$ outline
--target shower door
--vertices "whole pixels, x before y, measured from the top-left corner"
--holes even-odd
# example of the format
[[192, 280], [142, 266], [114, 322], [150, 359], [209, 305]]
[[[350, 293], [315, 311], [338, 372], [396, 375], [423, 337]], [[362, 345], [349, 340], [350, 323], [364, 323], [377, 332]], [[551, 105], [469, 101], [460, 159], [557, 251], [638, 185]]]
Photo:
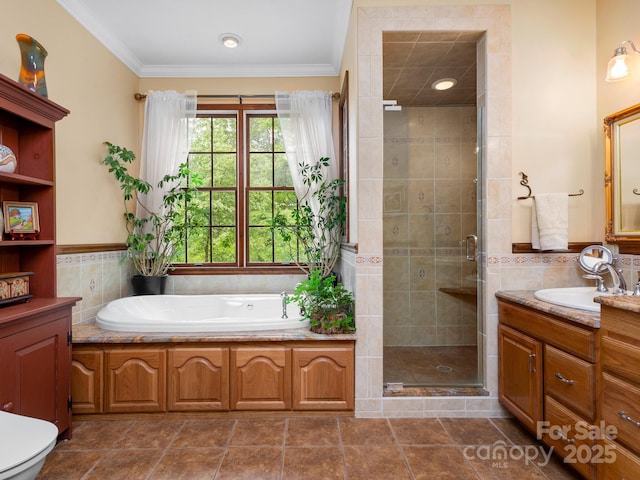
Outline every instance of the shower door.
[[482, 168], [484, 149], [482, 143], [482, 110], [473, 106], [447, 107], [403, 107], [402, 111], [384, 112], [384, 271], [384, 383], [389, 390], [408, 386], [429, 387], [465, 387], [482, 385], [482, 338], [480, 334], [482, 295], [482, 269], [478, 260], [482, 258]]

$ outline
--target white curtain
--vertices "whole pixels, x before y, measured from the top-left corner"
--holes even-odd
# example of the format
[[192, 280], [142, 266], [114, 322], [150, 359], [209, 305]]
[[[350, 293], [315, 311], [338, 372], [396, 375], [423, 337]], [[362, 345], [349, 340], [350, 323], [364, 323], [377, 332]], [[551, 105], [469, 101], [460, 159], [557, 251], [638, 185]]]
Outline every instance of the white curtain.
[[[335, 160], [335, 152], [332, 133], [332, 93], [319, 91], [295, 91], [290, 93], [286, 92], [276, 92], [276, 102], [277, 112], [281, 127], [290, 171], [298, 200], [302, 201], [307, 194], [311, 195], [313, 191], [307, 192], [307, 187], [303, 185], [299, 172], [299, 165], [316, 165], [321, 157], [329, 157], [331, 160], [328, 168], [322, 168], [324, 179], [327, 183], [337, 178], [338, 169]], [[311, 208], [317, 211], [311, 201]]]
[[[141, 201], [151, 212], [162, 212], [162, 204], [163, 192], [157, 188], [157, 184], [166, 174], [177, 174], [179, 165], [187, 160], [193, 126], [197, 108], [197, 97], [195, 92], [180, 93], [173, 91], [152, 91], [147, 93], [145, 105], [141, 160], [139, 177], [152, 185], [153, 189], [150, 194], [142, 196]], [[146, 217], [146, 213], [138, 203], [137, 212], [138, 217]]]

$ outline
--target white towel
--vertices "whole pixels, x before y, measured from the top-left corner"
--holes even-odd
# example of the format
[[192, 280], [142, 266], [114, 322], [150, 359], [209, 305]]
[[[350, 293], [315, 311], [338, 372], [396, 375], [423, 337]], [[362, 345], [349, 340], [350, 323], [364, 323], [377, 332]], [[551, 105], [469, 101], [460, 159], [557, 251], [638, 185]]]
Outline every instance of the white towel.
[[532, 248], [543, 250], [566, 250], [568, 247], [568, 193], [551, 193], [547, 194], [535, 194], [532, 211]]

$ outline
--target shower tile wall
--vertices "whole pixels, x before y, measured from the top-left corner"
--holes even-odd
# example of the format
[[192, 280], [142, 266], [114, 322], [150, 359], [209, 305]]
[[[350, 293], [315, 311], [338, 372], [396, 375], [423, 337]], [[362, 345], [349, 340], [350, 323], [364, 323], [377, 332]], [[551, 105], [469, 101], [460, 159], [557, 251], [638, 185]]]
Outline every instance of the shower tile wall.
[[475, 345], [477, 340], [475, 297], [441, 292], [441, 288], [475, 287], [476, 263], [465, 260], [465, 236], [476, 233], [476, 192], [474, 180], [476, 176], [476, 107], [405, 107], [399, 112], [384, 112], [384, 211], [383, 230], [384, 252], [384, 345]]

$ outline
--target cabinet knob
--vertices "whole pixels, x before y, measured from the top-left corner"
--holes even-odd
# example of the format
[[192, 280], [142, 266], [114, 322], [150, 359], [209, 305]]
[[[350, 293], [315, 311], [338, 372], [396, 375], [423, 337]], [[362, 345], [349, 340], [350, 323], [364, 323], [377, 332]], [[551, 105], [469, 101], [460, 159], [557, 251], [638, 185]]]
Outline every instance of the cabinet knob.
[[12, 410], [14, 405], [13, 402], [8, 402], [2, 406], [2, 410], [8, 412]]

